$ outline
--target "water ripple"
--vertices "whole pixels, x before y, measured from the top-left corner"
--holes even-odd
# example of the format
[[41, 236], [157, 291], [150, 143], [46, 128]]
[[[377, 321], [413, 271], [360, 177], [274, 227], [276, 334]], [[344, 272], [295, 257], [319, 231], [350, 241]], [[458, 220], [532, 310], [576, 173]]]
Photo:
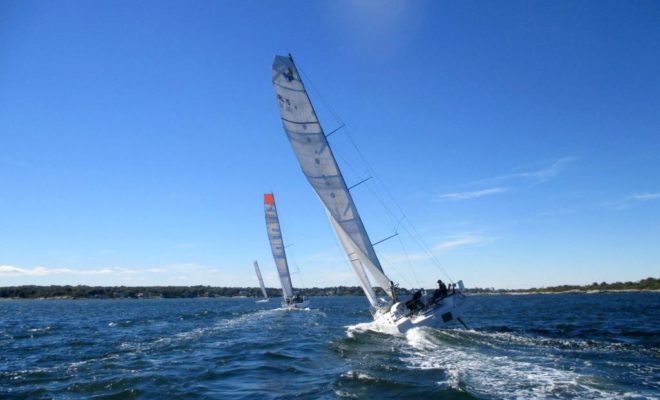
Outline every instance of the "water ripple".
[[276, 304], [257, 304], [251, 299], [112, 300], [54, 301], [0, 301], [0, 398], [32, 398], [85, 399], [93, 397], [125, 399], [198, 398], [328, 399], [347, 398], [447, 398], [451, 399], [494, 398], [658, 398], [660, 394], [660, 339], [660, 294], [632, 294], [577, 296], [471, 296], [466, 313], [473, 331], [455, 328], [443, 330], [415, 329], [402, 336], [374, 331], [364, 298], [313, 298], [308, 310], [288, 311], [276, 308]]

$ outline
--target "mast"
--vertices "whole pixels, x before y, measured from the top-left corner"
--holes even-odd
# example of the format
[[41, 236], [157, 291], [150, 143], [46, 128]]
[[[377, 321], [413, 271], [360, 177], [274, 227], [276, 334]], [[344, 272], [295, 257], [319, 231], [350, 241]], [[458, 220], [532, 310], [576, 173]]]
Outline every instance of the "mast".
[[274, 260], [277, 267], [279, 277], [282, 287], [284, 300], [293, 297], [293, 290], [286, 256], [283, 243], [278, 215], [275, 204], [274, 196], [271, 192], [264, 194], [264, 207], [267, 232]]
[[261, 290], [264, 298], [268, 298], [267, 292], [263, 281], [259, 266], [257, 261], [255, 259], [254, 264], [254, 266], [256, 274], [257, 275]]
[[350, 261], [371, 306], [378, 308], [378, 303], [370, 282], [369, 276], [392, 298], [391, 281], [384, 273], [336, 160], [334, 156], [300, 76], [291, 56], [275, 56], [272, 68], [272, 81], [284, 130], [303, 171], [325, 208], [332, 226]]

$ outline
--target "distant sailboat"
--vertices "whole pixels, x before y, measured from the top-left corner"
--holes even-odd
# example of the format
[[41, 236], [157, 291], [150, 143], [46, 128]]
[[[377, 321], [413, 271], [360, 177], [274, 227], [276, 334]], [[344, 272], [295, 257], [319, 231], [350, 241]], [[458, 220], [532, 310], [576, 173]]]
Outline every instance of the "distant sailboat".
[[271, 248], [278, 272], [280, 281], [282, 286], [283, 296], [282, 306], [289, 309], [298, 308], [305, 308], [308, 304], [305, 298], [295, 293], [294, 292], [290, 276], [286, 255], [281, 232], [280, 225], [273, 193], [266, 193], [264, 196], [264, 202], [265, 216], [268, 236]]
[[256, 301], [258, 303], [264, 303], [269, 301], [270, 299], [268, 296], [263, 280], [259, 267], [258, 262], [254, 260], [254, 266], [256, 274], [257, 275], [261, 290], [264, 298]]
[[[404, 302], [397, 299], [395, 284], [384, 272], [355, 205], [300, 76], [291, 56], [275, 56], [272, 68], [272, 81], [284, 130], [303, 171], [324, 206], [331, 224], [347, 255], [372, 308], [372, 313], [378, 329], [387, 332], [404, 332], [411, 328], [422, 326], [440, 327], [456, 319], [461, 321], [461, 307], [465, 298], [461, 291], [464, 285], [459, 281], [459, 290], [449, 293], [445, 290], [426, 296], [419, 291], [409, 300]], [[377, 286], [381, 287], [389, 297], [385, 301], [378, 299], [371, 284], [369, 274]]]

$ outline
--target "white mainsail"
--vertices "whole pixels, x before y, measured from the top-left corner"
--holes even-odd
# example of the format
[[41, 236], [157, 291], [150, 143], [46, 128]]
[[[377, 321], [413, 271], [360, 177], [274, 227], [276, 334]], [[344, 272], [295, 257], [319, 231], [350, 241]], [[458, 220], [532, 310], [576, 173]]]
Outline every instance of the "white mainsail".
[[274, 196], [271, 192], [264, 195], [264, 202], [265, 216], [268, 236], [272, 252], [278, 271], [280, 281], [282, 286], [284, 299], [290, 298], [294, 295], [286, 256], [283, 243], [278, 215], [275, 204]]
[[264, 298], [268, 299], [268, 297], [259, 266], [257, 261], [254, 261], [254, 266], [256, 274], [257, 275], [261, 290]]
[[376, 283], [392, 297], [390, 280], [384, 273], [354, 203], [351, 195], [335, 159], [299, 74], [290, 56], [275, 56], [272, 68], [272, 80], [283, 126], [295, 154], [305, 175], [325, 207], [333, 227], [360, 281], [362, 287], [372, 306], [378, 307], [377, 300], [366, 272], [367, 270]]

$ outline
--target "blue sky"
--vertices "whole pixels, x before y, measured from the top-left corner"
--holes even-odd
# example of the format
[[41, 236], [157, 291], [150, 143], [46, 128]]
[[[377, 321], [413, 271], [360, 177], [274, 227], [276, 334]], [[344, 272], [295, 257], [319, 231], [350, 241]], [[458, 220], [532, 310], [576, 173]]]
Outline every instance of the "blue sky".
[[[296, 286], [356, 284], [320, 205], [301, 172], [281, 128], [270, 80], [272, 56], [291, 52], [303, 71], [326, 132], [344, 123], [348, 126], [330, 138], [350, 185], [368, 175], [350, 144], [351, 137], [452, 277], [473, 286], [510, 288], [637, 279], [660, 274], [660, 4], [652, 1], [479, 2], [317, 1], [281, 2], [243, 1], [0, 1], [0, 284], [256, 285], [251, 260], [259, 259], [267, 286], [278, 286], [263, 219], [262, 193], [274, 190], [280, 215]], [[442, 273], [403, 235], [377, 246], [387, 272], [404, 286], [431, 286]], [[371, 193], [375, 179], [353, 191], [373, 242], [395, 230]]]

